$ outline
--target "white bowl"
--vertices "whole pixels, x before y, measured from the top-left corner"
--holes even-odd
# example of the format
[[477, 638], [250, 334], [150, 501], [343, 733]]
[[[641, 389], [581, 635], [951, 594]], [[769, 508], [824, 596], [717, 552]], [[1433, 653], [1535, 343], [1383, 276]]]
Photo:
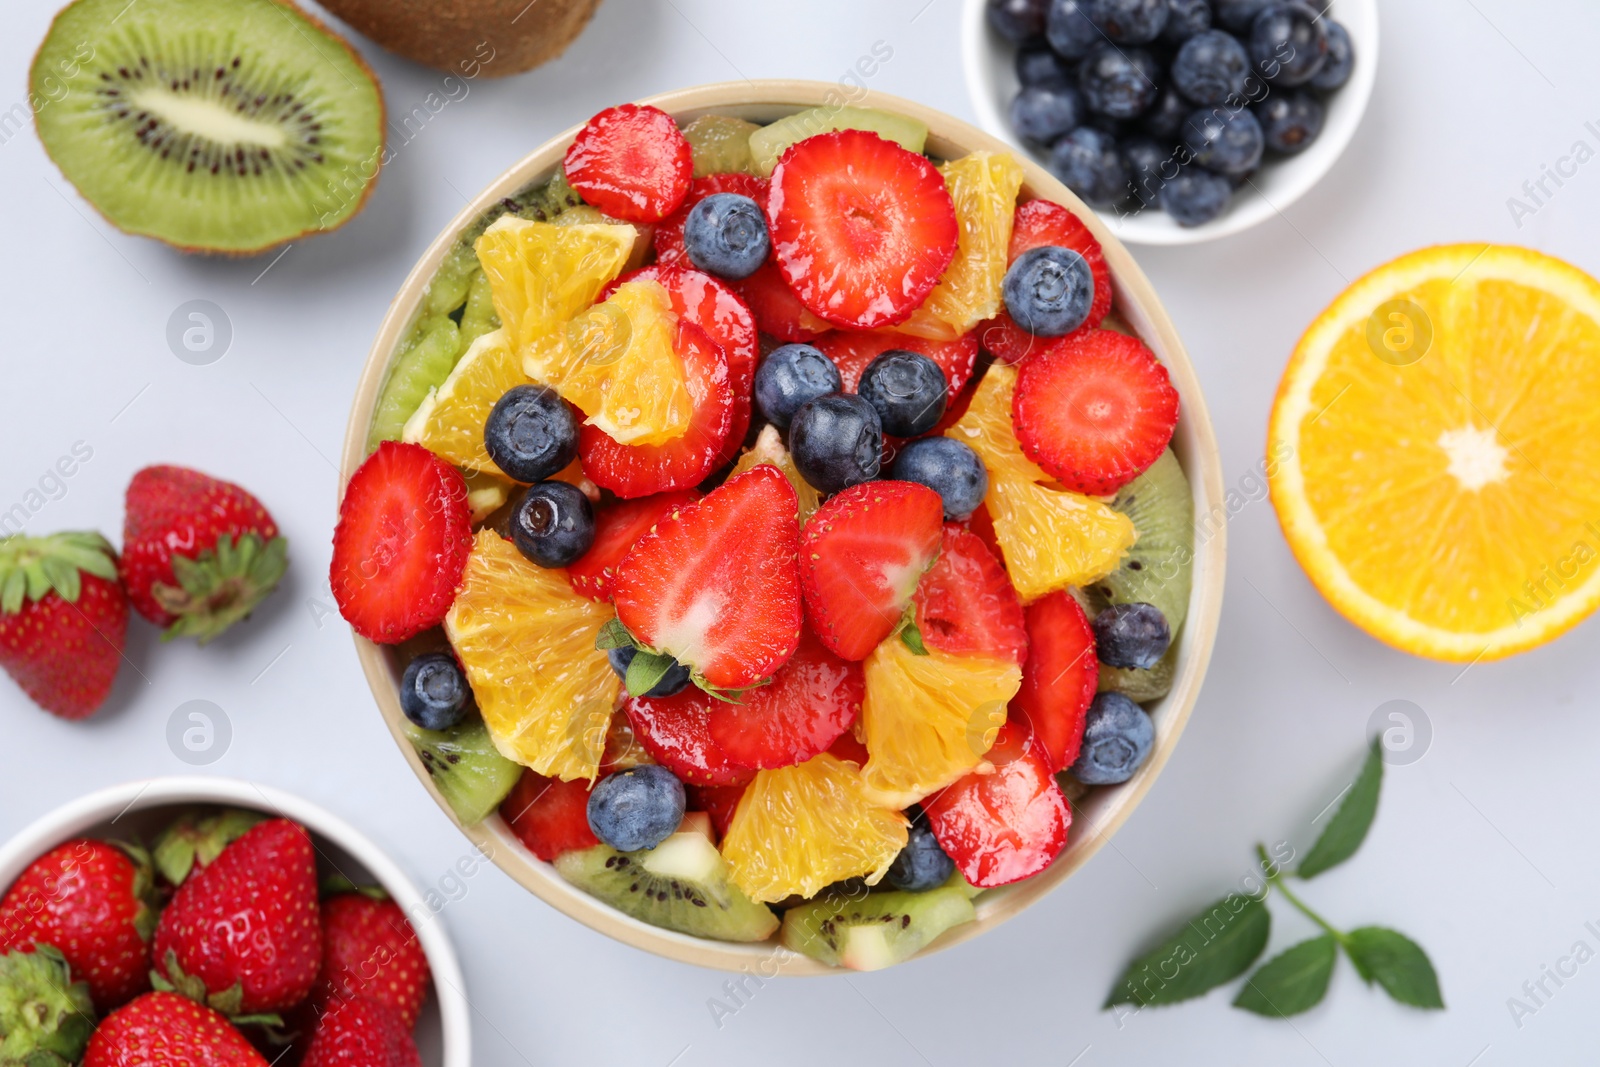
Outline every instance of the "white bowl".
[[11, 885], [35, 859], [62, 843], [80, 837], [115, 839], [150, 838], [177, 812], [192, 805], [218, 805], [250, 809], [293, 820], [310, 830], [318, 855], [319, 873], [342, 873], [358, 884], [379, 883], [403, 910], [415, 928], [432, 972], [432, 995], [425, 1001], [415, 1034], [424, 1067], [470, 1067], [472, 1061], [468, 1002], [458, 961], [441, 924], [411, 881], [373, 842], [343, 820], [305, 800], [264, 785], [236, 779], [204, 777], [169, 777], [125, 783], [84, 796], [37, 819], [0, 848], [0, 892]]
[[[1244, 187], [1236, 192], [1228, 208], [1216, 219], [1197, 227], [1183, 228], [1158, 208], [1122, 216], [1110, 211], [1097, 212], [1111, 230], [1125, 242], [1150, 245], [1188, 245], [1238, 233], [1282, 212], [1316, 184], [1332, 167], [1348, 145], [1367, 108], [1374, 87], [1379, 50], [1378, 0], [1331, 0], [1327, 14], [1344, 25], [1350, 35], [1355, 55], [1355, 66], [1348, 84], [1328, 97], [1325, 126], [1317, 141], [1300, 155], [1284, 159], [1269, 159]], [[980, 125], [990, 133], [1019, 147], [1045, 166], [1049, 155], [1022, 141], [1011, 127], [1006, 111], [1019, 86], [1014, 69], [1015, 47], [987, 26], [984, 0], [966, 0], [961, 26], [964, 71], [968, 92]]]

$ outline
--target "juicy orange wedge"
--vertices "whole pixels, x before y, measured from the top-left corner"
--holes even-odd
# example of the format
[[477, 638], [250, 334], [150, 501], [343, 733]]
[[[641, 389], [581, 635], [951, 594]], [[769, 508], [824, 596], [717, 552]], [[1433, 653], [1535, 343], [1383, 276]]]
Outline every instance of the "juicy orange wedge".
[[406, 442], [419, 444], [464, 470], [499, 475], [500, 471], [484, 447], [484, 424], [497, 401], [511, 388], [531, 381], [523, 372], [521, 359], [512, 348], [504, 328], [477, 337], [442, 384], [430, 391], [405, 425], [401, 437]]

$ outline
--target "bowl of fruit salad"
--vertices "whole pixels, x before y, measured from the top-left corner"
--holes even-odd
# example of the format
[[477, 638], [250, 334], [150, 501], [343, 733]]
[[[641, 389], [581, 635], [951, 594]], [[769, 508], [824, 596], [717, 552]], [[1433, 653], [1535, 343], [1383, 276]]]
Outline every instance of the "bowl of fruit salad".
[[811, 973], [882, 967], [974, 935], [1017, 913], [1076, 869], [1126, 819], [1172, 750], [1199, 691], [1220, 610], [1224, 547], [1218, 454], [1194, 372], [1160, 303], [1128, 253], [1066, 188], [993, 137], [910, 101], [805, 81], [702, 86], [608, 109], [531, 153], [477, 197], [425, 253], [391, 308], [368, 360], [348, 427], [330, 583], [382, 712], [407, 759], [468, 836], [535, 895], [600, 932], [671, 958], [713, 967]]
[[223, 778], [176, 777], [131, 782], [92, 793], [45, 815], [0, 847], [0, 1061], [111, 1067], [201, 1063], [262, 1067], [284, 1061], [319, 1067], [358, 1062], [376, 1067], [466, 1067], [471, 1061], [469, 1018], [460, 969], [436, 912], [396, 865], [362, 833], [314, 804], [262, 784]]
[[962, 29], [965, 73], [971, 103], [985, 129], [1027, 150], [1098, 211], [1118, 237], [1138, 244], [1185, 245], [1238, 233], [1280, 213], [1322, 179], [1345, 150], [1364, 114], [1375, 84], [1379, 38], [1376, 0], [966, 0]]

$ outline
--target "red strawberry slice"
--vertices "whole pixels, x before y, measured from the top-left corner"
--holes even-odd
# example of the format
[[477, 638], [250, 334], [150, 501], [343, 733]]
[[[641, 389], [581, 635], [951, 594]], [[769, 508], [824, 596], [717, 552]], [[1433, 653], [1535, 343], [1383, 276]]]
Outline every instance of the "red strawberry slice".
[[994, 772], [969, 774], [922, 805], [933, 834], [964, 876], [973, 886], [987, 888], [1015, 882], [1046, 869], [1065, 846], [1071, 821], [1071, 809], [1046, 764], [1030, 744], [1026, 730], [1011, 722], [1001, 728], [995, 743], [985, 757]]
[[610, 600], [612, 593], [612, 583], [616, 566], [631, 547], [662, 518], [683, 505], [698, 499], [699, 494], [693, 490], [680, 490], [634, 500], [625, 500], [597, 511], [595, 518], [596, 533], [592, 546], [579, 560], [567, 568], [567, 579], [576, 593], [596, 600]]
[[840, 759], [854, 762], [859, 766], [865, 766], [869, 758], [869, 751], [856, 735], [854, 729], [850, 729], [841, 734], [830, 747], [829, 752]]
[[954, 206], [942, 176], [927, 158], [865, 130], [844, 130], [806, 138], [787, 149], [772, 172], [768, 211], [774, 257], [789, 285], [807, 308], [836, 325], [863, 330], [905, 322], [931, 291], [955, 255], [959, 231]]
[[[1033, 248], [1050, 245], [1072, 249], [1080, 253], [1091, 268], [1095, 286], [1095, 294], [1089, 315], [1080, 329], [1097, 329], [1111, 309], [1113, 294], [1111, 277], [1099, 242], [1078, 217], [1065, 207], [1046, 200], [1033, 200], [1019, 206], [1015, 212], [1013, 233], [1008, 253], [1008, 263]], [[1045, 341], [1025, 331], [1003, 310], [978, 328], [984, 348], [1003, 362], [1015, 364], [1040, 347]]]
[[923, 577], [916, 590], [916, 622], [925, 645], [956, 655], [978, 654], [1010, 659], [1020, 665], [1027, 659], [1028, 640], [1023, 609], [1001, 563], [978, 536], [958, 523], [945, 523], [938, 559]]
[[750, 276], [733, 283], [753, 313], [761, 332], [784, 342], [808, 341], [830, 328], [830, 324], [809, 311], [786, 282], [776, 262], [770, 260]]
[[658, 264], [691, 266], [684, 251], [683, 232], [689, 213], [697, 203], [709, 196], [720, 193], [731, 193], [748, 197], [765, 206], [769, 185], [767, 179], [744, 173], [715, 173], [694, 179], [687, 194], [679, 207], [656, 226], [652, 240]]
[[766, 679], [787, 661], [798, 645], [801, 628], [801, 599], [797, 555], [799, 543], [798, 502], [792, 485], [776, 467], [761, 464], [662, 520], [632, 548], [617, 567], [613, 593], [619, 620], [638, 640], [690, 667], [705, 684], [720, 689], [742, 689]]
[[544, 777], [531, 770], [524, 770], [521, 778], [500, 806], [499, 812], [518, 839], [541, 860], [552, 862], [562, 853], [592, 847], [599, 843], [587, 822], [587, 805], [591, 784], [582, 780], [568, 782]]
[[985, 504], [980, 504], [969, 518], [967, 524], [969, 529], [980, 538], [997, 561], [1004, 563], [1004, 554], [999, 545], [992, 518]]
[[398, 643], [441, 623], [461, 584], [472, 541], [466, 485], [459, 472], [419, 445], [386, 441], [357, 470], [346, 487], [335, 532], [329, 583], [341, 614], [358, 634], [378, 643]]
[[744, 794], [744, 786], [709, 786], [686, 785], [687, 811], [703, 811], [709, 815], [719, 838], [726, 836], [739, 802]]
[[1085, 725], [1086, 713], [1096, 693], [1099, 669], [1093, 632], [1085, 612], [1069, 592], [1059, 591], [1031, 604], [1025, 611], [1029, 646], [1021, 687], [1010, 705], [1009, 719], [1030, 732], [1035, 747], [1052, 773], [1064, 770], [1076, 760]]
[[944, 342], [886, 332], [835, 330], [814, 339], [812, 343], [833, 361], [840, 371], [845, 392], [854, 392], [865, 369], [877, 356], [891, 349], [907, 350], [926, 356], [939, 365], [949, 384], [950, 397], [959, 394], [973, 374], [978, 350], [978, 339], [973, 333], [952, 341]]
[[774, 676], [771, 683], [745, 693], [741, 704], [718, 702], [710, 711], [710, 735], [732, 762], [759, 770], [799, 764], [828, 749], [841, 734], [849, 731], [858, 716], [866, 690], [861, 666], [835, 656], [808, 630], [791, 659]]
[[565, 155], [564, 170], [569, 183], [587, 203], [618, 219], [638, 223], [656, 223], [677, 209], [689, 191], [693, 172], [692, 149], [669, 114], [653, 107], [625, 104], [598, 112], [580, 131]]
[[1158, 459], [1170, 441], [1179, 415], [1179, 396], [1164, 367], [1140, 340], [1113, 331], [1096, 330], [1073, 335], [1036, 353], [1020, 370], [1013, 402], [1013, 425], [1024, 453], [1068, 488], [1090, 495], [1109, 495], [1135, 478]]
[[855, 485], [835, 495], [815, 513], [802, 532], [801, 575], [807, 613], [822, 644], [846, 660], [862, 660], [896, 628], [923, 574], [939, 548], [943, 505], [937, 492], [916, 483], [886, 480]]
[[690, 424], [683, 436], [659, 445], [621, 445], [596, 426], [582, 425], [579, 432], [579, 453], [585, 475], [600, 486], [627, 500], [695, 486], [714, 469], [734, 420], [735, 403], [726, 358], [721, 348], [700, 328], [686, 318], [679, 321], [676, 348], [683, 360], [687, 387], [694, 406]]
[[625, 705], [626, 714], [639, 741], [654, 760], [669, 769], [687, 785], [742, 786], [754, 777], [754, 770], [732, 763], [711, 736], [709, 724], [712, 704], [717, 700], [691, 684], [672, 696], [655, 698], [630, 698]]

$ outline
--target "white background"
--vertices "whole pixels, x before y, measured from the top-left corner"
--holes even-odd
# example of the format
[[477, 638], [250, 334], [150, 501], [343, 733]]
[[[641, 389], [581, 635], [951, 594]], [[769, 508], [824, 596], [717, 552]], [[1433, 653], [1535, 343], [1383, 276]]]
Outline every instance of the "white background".
[[[1591, 1061], [1600, 964], [1592, 961], [1518, 1028], [1506, 1000], [1573, 946], [1600, 917], [1600, 772], [1595, 624], [1509, 662], [1462, 668], [1412, 659], [1361, 635], [1321, 601], [1291, 557], [1252, 473], [1277, 377], [1299, 333], [1348, 281], [1400, 253], [1435, 242], [1487, 239], [1531, 244], [1600, 274], [1600, 162], [1591, 162], [1519, 230], [1505, 202], [1580, 139], [1600, 148], [1585, 122], [1600, 119], [1600, 11], [1591, 0], [1395, 0], [1384, 5], [1382, 66], [1368, 119], [1332, 175], [1283, 217], [1222, 243], [1138, 253], [1189, 345], [1217, 426], [1229, 480], [1252, 498], [1233, 520], [1226, 609], [1208, 683], [1176, 755], [1139, 811], [1087, 868], [1026, 914], [977, 941], [883, 974], [768, 983], [718, 1029], [708, 1009], [725, 976], [647, 957], [564, 919], [490, 867], [442, 914], [465, 963], [480, 1064], [962, 1063], [1493, 1064]], [[397, 152], [366, 211], [338, 235], [297, 243], [279, 260], [199, 260], [112, 231], [65, 183], [28, 130], [0, 145], [0, 346], [5, 394], [0, 426], [0, 512], [12, 506], [79, 440], [92, 458], [29, 523], [29, 532], [96, 526], [118, 540], [123, 486], [143, 464], [179, 461], [243, 483], [265, 500], [291, 540], [291, 576], [255, 618], [210, 647], [166, 645], [136, 619], [124, 669], [107, 710], [87, 725], [55, 722], [0, 679], [0, 838], [68, 799], [117, 780], [189, 771], [167, 747], [168, 716], [185, 700], [213, 700], [232, 721], [232, 747], [208, 772], [258, 779], [308, 796], [363, 827], [427, 889], [468, 849], [398, 756], [360, 677], [347, 627], [325, 609], [337, 455], [357, 374], [387, 303], [417, 255], [470, 195], [546, 137], [612, 103], [694, 83], [760, 75], [837, 79], [880, 40], [894, 51], [870, 84], [970, 118], [958, 58], [958, 0], [606, 1], [584, 37], [558, 62], [510, 81], [477, 81]], [[1096, 1009], [1130, 954], [1246, 873], [1256, 839], [1310, 844], [1313, 819], [1353, 775], [1373, 709], [1394, 698], [1416, 702], [1434, 733], [1421, 762], [1391, 769], [1373, 834], [1355, 860], [1305, 888], [1334, 923], [1394, 925], [1424, 944], [1437, 965], [1449, 1011], [1427, 1015], [1394, 1005], [1341, 965], [1325, 1004], [1289, 1024], [1234, 1011], [1224, 995], [1119, 1021]], [[220, 304], [233, 324], [231, 350], [209, 367], [180, 363], [165, 341], [169, 315], [196, 297]], [[0, 43], [0, 111], [23, 99], [27, 64], [55, 5], [11, 2]], [[383, 79], [391, 112], [409, 112], [441, 79], [357, 41]], [[1311, 924], [1274, 901], [1273, 949], [1311, 935]]]

